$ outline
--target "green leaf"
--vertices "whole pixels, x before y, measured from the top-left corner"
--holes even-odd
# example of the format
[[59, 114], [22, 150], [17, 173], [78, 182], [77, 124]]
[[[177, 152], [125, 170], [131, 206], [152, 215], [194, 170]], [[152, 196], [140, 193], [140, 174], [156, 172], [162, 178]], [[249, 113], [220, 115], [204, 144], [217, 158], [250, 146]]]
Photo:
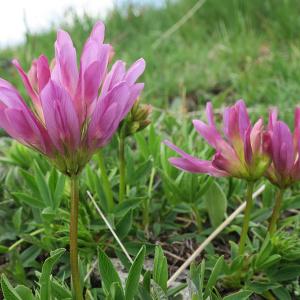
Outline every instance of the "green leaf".
[[248, 300], [249, 298], [253, 293], [252, 291], [242, 290], [241, 291], [228, 295], [223, 298], [223, 300]]
[[165, 256], [164, 255], [162, 248], [160, 246], [156, 246], [155, 251], [154, 264], [153, 275], [153, 279], [162, 289], [165, 293], [167, 290], [168, 270], [167, 260]]
[[12, 218], [12, 221], [17, 232], [19, 232], [21, 227], [22, 221], [22, 212], [23, 208], [21, 206], [14, 214]]
[[31, 174], [23, 169], [19, 169], [19, 171], [25, 181], [27, 185], [33, 193], [34, 194], [38, 194], [39, 192], [39, 191], [36, 184], [35, 177]]
[[72, 294], [68, 287], [61, 284], [56, 280], [53, 277], [53, 280], [51, 282], [51, 286], [52, 296], [57, 298], [58, 299], [70, 299], [72, 298]]
[[60, 205], [62, 197], [64, 191], [65, 183], [65, 176], [61, 174], [59, 174], [54, 193], [53, 197], [54, 201], [54, 205], [55, 209], [58, 209]]
[[153, 289], [152, 294], [153, 300], [168, 300], [168, 298], [166, 294], [162, 288], [155, 282], [153, 282], [152, 287]]
[[41, 209], [45, 208], [45, 204], [39, 199], [31, 196], [23, 192], [13, 192], [12, 195], [18, 199], [18, 200], [27, 204], [32, 207]]
[[126, 300], [133, 300], [136, 294], [137, 294], [140, 277], [143, 266], [145, 255], [146, 250], [145, 246], [143, 246], [138, 253], [129, 271], [128, 277], [126, 281], [125, 294], [125, 296]]
[[176, 295], [181, 291], [185, 289], [187, 286], [187, 284], [185, 283], [180, 283], [182, 284], [178, 284], [177, 286], [170, 288], [168, 288], [167, 295], [168, 297], [172, 297]]
[[5, 300], [22, 300], [22, 299], [15, 290], [10, 283], [7, 278], [5, 274], [2, 274], [1, 279], [1, 286], [3, 294], [5, 298]]
[[41, 300], [51, 300], [51, 275], [52, 269], [55, 264], [63, 254], [65, 251], [65, 249], [61, 248], [50, 252], [50, 257], [46, 259], [43, 265], [42, 269], [42, 273], [39, 281], [40, 287]]
[[123, 300], [125, 299], [124, 292], [120, 284], [121, 283], [115, 282], [113, 283], [112, 284], [110, 288], [110, 292], [109, 297], [111, 297], [111, 299], [118, 300]]
[[31, 289], [30, 289], [27, 287], [23, 285], [18, 285], [15, 289], [15, 290], [21, 298], [25, 300], [25, 299], [28, 300], [35, 300], [36, 298], [32, 293]]
[[272, 291], [278, 300], [290, 300], [292, 299], [290, 294], [288, 290], [284, 287], [278, 287], [280, 288], [272, 289]]
[[113, 212], [116, 218], [117, 217], [122, 217], [127, 214], [129, 210], [132, 210], [139, 206], [143, 198], [135, 198], [137, 199], [128, 200], [124, 201], [117, 205], [116, 206]]
[[0, 254], [7, 253], [9, 250], [9, 248], [5, 246], [1, 245], [0, 246]]
[[146, 291], [150, 293], [151, 285], [151, 273], [150, 271], [146, 271], [143, 277], [143, 287]]
[[271, 280], [282, 282], [286, 281], [295, 280], [299, 275], [300, 277], [300, 265], [298, 264], [294, 264], [292, 265], [288, 265], [281, 268], [276, 269], [276, 271], [274, 270], [272, 270], [272, 276], [270, 273], [270, 277], [273, 279]]
[[34, 166], [35, 180], [40, 194], [43, 200], [46, 205], [53, 208], [53, 201], [48, 184], [40, 168], [36, 162], [35, 161]]
[[130, 230], [132, 226], [132, 219], [133, 215], [132, 210], [129, 210], [128, 212], [120, 221], [116, 226], [116, 232], [119, 238], [122, 239], [126, 237]]
[[215, 181], [213, 181], [210, 185], [204, 196], [208, 213], [209, 217], [211, 223], [214, 228], [221, 224], [225, 217], [226, 212], [227, 208], [227, 199], [225, 194], [219, 184]]
[[107, 296], [110, 292], [110, 289], [113, 283], [118, 283], [121, 287], [122, 285], [121, 280], [112, 263], [105, 253], [100, 248], [99, 251], [99, 255], [98, 253], [99, 263], [99, 269], [102, 283], [104, 290]]
[[205, 299], [208, 297], [211, 290], [214, 286], [216, 283], [218, 279], [218, 277], [221, 272], [223, 267], [224, 258], [222, 255], [217, 261], [214, 266], [207, 283], [206, 286], [203, 299], [204, 298]]

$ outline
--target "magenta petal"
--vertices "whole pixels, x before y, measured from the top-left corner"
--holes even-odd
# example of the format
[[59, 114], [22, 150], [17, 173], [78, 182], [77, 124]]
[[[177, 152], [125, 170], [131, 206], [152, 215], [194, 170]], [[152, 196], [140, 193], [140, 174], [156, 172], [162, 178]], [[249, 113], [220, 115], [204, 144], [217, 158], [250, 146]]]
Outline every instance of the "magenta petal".
[[27, 75], [17, 60], [13, 60], [13, 63], [14, 65], [17, 69], [25, 87], [29, 96], [30, 96], [33, 102], [36, 106], [40, 106], [40, 101], [38, 96], [34, 90], [31, 84]]
[[31, 85], [33, 89], [33, 90], [37, 91], [38, 89], [37, 72], [37, 60], [34, 60], [32, 63], [30, 70], [29, 69], [27, 76], [28, 74], [28, 78]]
[[295, 110], [294, 131], [294, 133], [293, 138], [295, 147], [298, 148], [300, 145], [300, 109], [298, 106]]
[[243, 100], [239, 100], [235, 105], [238, 113], [238, 121], [240, 136], [243, 137], [249, 126], [251, 126], [249, 117], [246, 106]]
[[244, 142], [244, 154], [246, 163], [250, 165], [252, 161], [253, 152], [251, 142], [250, 136], [251, 132], [251, 128], [250, 125], [245, 133]]
[[78, 73], [77, 62], [76, 51], [73, 45], [73, 43], [68, 33], [60, 29], [57, 34], [57, 39], [55, 43], [55, 65], [54, 69], [52, 73], [52, 79], [60, 83], [65, 87], [71, 95], [74, 95], [78, 80]]
[[17, 90], [8, 82], [5, 80], [0, 78], [0, 100], [5, 106], [13, 108], [18, 108], [22, 109], [28, 106], [26, 106], [24, 101]]
[[44, 55], [41, 55], [36, 62], [37, 73], [38, 87], [39, 92], [41, 92], [50, 79], [51, 73], [50, 75], [50, 70], [48, 60]]
[[277, 170], [281, 173], [287, 174], [292, 168], [294, 163], [294, 148], [292, 135], [288, 126], [284, 122], [278, 121], [273, 125], [272, 150], [273, 148], [273, 162]]
[[193, 124], [195, 128], [199, 133], [212, 147], [217, 148], [217, 146], [220, 140], [222, 139], [219, 133], [215, 127], [216, 126], [210, 126], [199, 120], [193, 120]]
[[100, 44], [102, 44], [104, 40], [105, 30], [105, 26], [101, 21], [97, 21], [93, 28], [90, 36], [89, 39], [91, 39]]
[[[102, 137], [105, 136], [105, 137], [113, 134], [113, 130], [116, 130], [118, 126], [122, 119], [123, 115], [122, 114], [125, 108], [127, 103], [130, 96], [130, 91], [125, 81], [115, 87], [101, 99], [99, 99], [97, 103], [94, 111], [92, 115], [88, 130], [88, 138], [89, 144], [93, 144], [93, 140], [98, 140]], [[114, 128], [108, 134], [106, 131], [108, 127], [110, 128], [112, 123]]]
[[129, 69], [126, 74], [125, 79], [129, 85], [130, 85], [134, 84], [137, 79], [142, 75], [145, 69], [146, 63], [145, 65], [145, 61], [142, 57], [141, 59], [137, 60]]
[[[252, 129], [250, 127], [251, 131], [250, 136], [251, 144], [253, 152], [257, 152], [261, 150], [262, 141], [263, 129], [263, 120], [260, 118], [254, 125]], [[246, 135], [248, 131], [249, 130], [247, 130]]]
[[[23, 111], [18, 109], [8, 108], [4, 110], [5, 119], [4, 117], [4, 123], [1, 122], [1, 126], [14, 138], [27, 145], [43, 153], [47, 154], [50, 147], [48, 144], [47, 138], [42, 131], [42, 128], [36, 119], [33, 118], [29, 111]], [[8, 124], [9, 128], [5, 128]]]
[[273, 127], [274, 125], [277, 121], [277, 117], [278, 113], [277, 109], [272, 109], [271, 111], [270, 109], [269, 117], [268, 128], [269, 130], [273, 130]]
[[206, 105], [206, 114], [208, 122], [208, 125], [213, 126], [215, 126], [214, 118], [213, 113], [213, 108], [211, 102], [208, 102]]
[[53, 81], [49, 81], [49, 82], [43, 90], [41, 94], [42, 104], [43, 109], [45, 118], [46, 126], [52, 141], [55, 145], [57, 149], [64, 153], [64, 147], [74, 150], [77, 148], [80, 142], [80, 129], [78, 120], [77, 116], [72, 100], [68, 94], [63, 88]]
[[130, 95], [128, 99], [128, 101], [121, 115], [122, 120], [124, 118], [125, 118], [128, 113], [129, 113], [133, 106], [136, 101], [140, 95], [142, 91], [144, 88], [144, 83], [137, 83], [130, 87]]
[[229, 175], [227, 173], [217, 169], [217, 168], [213, 167], [211, 162], [206, 160], [201, 160], [188, 154], [181, 149], [179, 148], [169, 141], [165, 140], [164, 143], [173, 150], [177, 152], [178, 154], [182, 156], [181, 158], [177, 158], [173, 157], [168, 160], [176, 167], [182, 170], [193, 173], [203, 173], [218, 177], [221, 176], [225, 176]]
[[196, 173], [209, 174], [210, 172], [211, 163], [207, 161], [208, 162], [203, 162], [199, 160], [196, 162], [197, 161], [188, 160], [184, 158], [171, 157], [170, 159], [169, 157], [169, 162], [179, 169], [192, 173]]
[[102, 88], [102, 91], [101, 91], [103, 95], [105, 94], [117, 84], [122, 81], [124, 80], [125, 74], [126, 73], [125, 64], [124, 62], [119, 60], [120, 61], [116, 61], [112, 67], [111, 71], [109, 72], [105, 78]]

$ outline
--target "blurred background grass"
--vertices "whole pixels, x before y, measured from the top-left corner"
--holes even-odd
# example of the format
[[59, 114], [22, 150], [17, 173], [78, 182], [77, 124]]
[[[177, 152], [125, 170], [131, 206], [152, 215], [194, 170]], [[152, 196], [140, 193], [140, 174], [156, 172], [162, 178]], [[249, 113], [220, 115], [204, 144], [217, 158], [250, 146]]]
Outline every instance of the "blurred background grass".
[[[166, 110], [184, 99], [186, 110], [200, 110], [209, 99], [218, 107], [242, 98], [255, 110], [267, 112], [266, 107], [278, 105], [286, 119], [292, 119], [293, 106], [299, 102], [300, 94], [300, 37], [300, 2], [296, 0], [225, 0], [207, 0], [201, 8], [178, 30], [154, 48], [153, 45], [161, 35], [189, 11], [197, 1], [193, 0], [180, 0], [178, 1], [156, 1], [154, 6], [137, 1], [132, 4], [126, 3], [110, 12], [105, 21], [107, 30], [106, 41], [113, 44], [116, 52], [115, 58], [121, 58], [130, 63], [143, 56], [147, 62], [147, 69], [143, 79], [146, 84], [144, 101]], [[50, 60], [53, 56], [53, 46], [56, 28], [40, 35], [27, 33], [25, 43], [19, 46], [0, 50], [0, 75], [21, 88], [22, 84], [15, 70], [9, 65], [12, 58], [17, 57], [27, 69], [32, 59], [44, 52]], [[80, 18], [70, 12], [72, 19], [72, 25], [66, 25], [62, 19], [61, 27], [70, 31], [76, 47], [80, 50], [95, 20], [88, 16]]]

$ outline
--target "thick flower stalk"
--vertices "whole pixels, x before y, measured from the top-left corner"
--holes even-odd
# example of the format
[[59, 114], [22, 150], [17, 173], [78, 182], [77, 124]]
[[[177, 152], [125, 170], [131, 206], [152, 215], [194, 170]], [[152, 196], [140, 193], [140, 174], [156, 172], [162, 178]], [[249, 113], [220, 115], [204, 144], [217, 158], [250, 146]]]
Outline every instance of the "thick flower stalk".
[[216, 126], [211, 103], [207, 103], [206, 110], [208, 124], [198, 120], [193, 121], [194, 127], [205, 140], [214, 148], [216, 152], [211, 160], [203, 160], [190, 155], [186, 153], [167, 140], [166, 143], [169, 147], [178, 153], [181, 157], [174, 157], [170, 158], [170, 162], [176, 167], [185, 171], [195, 173], [203, 173], [218, 177], [234, 177], [246, 180], [248, 182], [247, 203], [240, 241], [240, 253], [243, 254], [249, 223], [252, 200], [253, 183], [264, 175], [271, 162], [270, 149], [270, 138], [269, 133], [264, 130], [262, 119], [259, 119], [252, 127], [245, 104], [241, 99], [234, 105], [225, 109], [223, 116], [223, 128], [224, 136], [222, 136]]
[[143, 59], [137, 60], [127, 71], [123, 61], [116, 61], [109, 72], [108, 66], [113, 54], [113, 48], [108, 44], [104, 44], [104, 24], [97, 22], [83, 48], [78, 69], [76, 51], [68, 33], [62, 30], [57, 33], [57, 39], [55, 43], [55, 58], [50, 66], [46, 57], [42, 55], [34, 61], [29, 72], [25, 72], [17, 60], [12, 61], [21, 77], [28, 95], [31, 101], [25, 102], [18, 91], [7, 81], [0, 79], [0, 127], [6, 130], [9, 135], [25, 145], [43, 154], [63, 173], [70, 177], [72, 190], [71, 204], [70, 245], [72, 279], [74, 295], [74, 299], [82, 299], [82, 294], [79, 282], [77, 247], [77, 221], [79, 196], [78, 191], [78, 176], [83, 168], [97, 150], [105, 146], [110, 140], [118, 128], [120, 123], [130, 111], [144, 87], [143, 83], [135, 83], [145, 69], [145, 63]]
[[284, 190], [300, 180], [300, 108], [296, 108], [295, 112], [294, 133], [292, 134], [287, 124], [277, 119], [277, 111], [273, 109], [270, 113], [268, 129], [271, 138], [272, 162], [266, 173], [266, 177], [275, 185], [279, 188], [269, 226], [270, 235], [274, 233], [276, 229], [276, 226], [280, 213], [281, 204]]

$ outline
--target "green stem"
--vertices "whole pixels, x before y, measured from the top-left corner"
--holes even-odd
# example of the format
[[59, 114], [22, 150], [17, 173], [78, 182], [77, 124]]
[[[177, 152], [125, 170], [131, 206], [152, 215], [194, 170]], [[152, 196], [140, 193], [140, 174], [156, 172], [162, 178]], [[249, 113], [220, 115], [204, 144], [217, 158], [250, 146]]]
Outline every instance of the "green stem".
[[198, 233], [201, 233], [202, 229], [203, 229], [202, 224], [202, 220], [201, 215], [199, 211], [199, 207], [198, 209], [197, 205], [193, 205], [192, 208], [194, 214], [196, 225], [197, 225]]
[[280, 189], [277, 194], [276, 197], [275, 206], [274, 206], [272, 214], [269, 225], [269, 231], [271, 237], [275, 232], [277, 228], [277, 224], [280, 214], [281, 207], [283, 196], [284, 190], [282, 189]]
[[241, 235], [239, 245], [239, 254], [242, 255], [244, 254], [246, 241], [247, 237], [250, 219], [250, 216], [253, 203], [253, 194], [254, 182], [248, 182], [247, 192], [246, 197], [246, 205], [243, 222]]
[[98, 153], [98, 158], [99, 166], [101, 173], [101, 177], [102, 179], [104, 192], [107, 200], [109, 212], [111, 212], [112, 211], [114, 207], [113, 194], [110, 183], [105, 166], [104, 161], [103, 155], [101, 149], [100, 149]]
[[143, 222], [146, 233], [148, 231], [149, 221], [149, 208], [152, 195], [152, 191], [154, 180], [155, 174], [155, 170], [154, 166], [151, 171], [150, 179], [148, 189], [148, 196], [145, 200], [144, 204], [143, 217]]
[[73, 300], [83, 300], [82, 291], [80, 283], [80, 279], [78, 263], [78, 221], [79, 199], [79, 181], [77, 175], [70, 177], [71, 183], [71, 205], [70, 228], [70, 256], [71, 274], [72, 280]]
[[123, 130], [121, 130], [121, 132], [119, 140], [119, 171], [120, 175], [119, 184], [119, 202], [121, 202], [124, 200], [125, 194], [125, 186], [126, 188], [125, 181], [125, 135], [123, 134]]

